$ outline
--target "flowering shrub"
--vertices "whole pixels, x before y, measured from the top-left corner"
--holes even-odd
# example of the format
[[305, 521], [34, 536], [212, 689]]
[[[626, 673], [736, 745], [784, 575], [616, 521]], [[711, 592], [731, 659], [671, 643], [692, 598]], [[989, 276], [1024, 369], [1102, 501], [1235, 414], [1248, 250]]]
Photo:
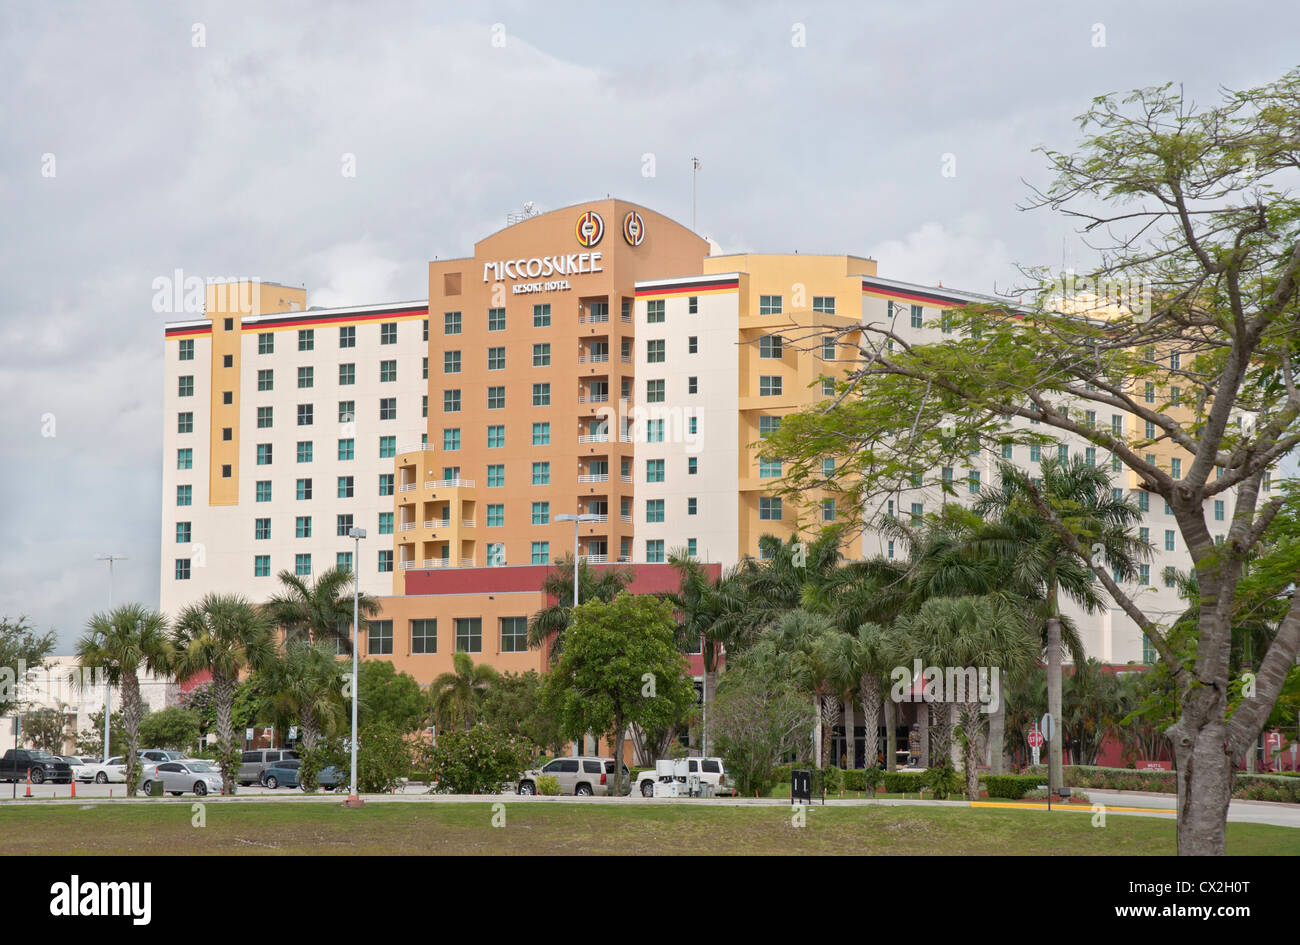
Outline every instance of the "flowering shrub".
[[439, 735], [434, 745], [427, 750], [428, 768], [436, 777], [438, 793], [478, 794], [499, 794], [505, 784], [517, 781], [535, 754], [535, 747], [524, 737], [507, 734], [491, 726], [481, 723], [466, 731], [456, 731]]

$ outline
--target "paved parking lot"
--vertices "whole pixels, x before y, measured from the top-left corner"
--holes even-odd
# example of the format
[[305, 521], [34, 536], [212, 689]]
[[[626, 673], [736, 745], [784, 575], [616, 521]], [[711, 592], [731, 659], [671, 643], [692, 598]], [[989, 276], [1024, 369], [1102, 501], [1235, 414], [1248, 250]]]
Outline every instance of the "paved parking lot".
[[[125, 783], [96, 784], [79, 781], [76, 786], [76, 798], [118, 798], [127, 796]], [[41, 785], [30, 785], [32, 798], [69, 798], [71, 794], [71, 785], [46, 783]], [[254, 785], [238, 788], [238, 795], [290, 796], [303, 794], [299, 789], [282, 787], [274, 790]], [[8, 783], [0, 784], [0, 801], [24, 797], [28, 787], [25, 781], [16, 785]], [[421, 793], [428, 787], [418, 783], [404, 787], [404, 793]], [[187, 797], [195, 796], [187, 793]]]

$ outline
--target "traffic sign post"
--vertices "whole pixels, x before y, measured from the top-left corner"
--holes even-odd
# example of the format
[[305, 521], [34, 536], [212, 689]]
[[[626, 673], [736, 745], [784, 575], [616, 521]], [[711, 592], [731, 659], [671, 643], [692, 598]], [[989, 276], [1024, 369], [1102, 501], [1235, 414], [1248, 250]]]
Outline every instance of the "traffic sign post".
[[1043, 743], [1043, 737], [1037, 722], [1031, 722], [1031, 729], [1028, 736], [1028, 742], [1031, 748], [1032, 754], [1032, 763], [1035, 767], [1040, 764], [1040, 749]]
[[[1050, 713], [1045, 713], [1040, 720], [1041, 737], [1048, 746], [1050, 751], [1050, 747], [1054, 734], [1054, 719]], [[1053, 791], [1057, 786], [1052, 784], [1051, 775], [1051, 760], [1049, 756], [1048, 773], [1048, 808], [1050, 812], [1052, 795]]]

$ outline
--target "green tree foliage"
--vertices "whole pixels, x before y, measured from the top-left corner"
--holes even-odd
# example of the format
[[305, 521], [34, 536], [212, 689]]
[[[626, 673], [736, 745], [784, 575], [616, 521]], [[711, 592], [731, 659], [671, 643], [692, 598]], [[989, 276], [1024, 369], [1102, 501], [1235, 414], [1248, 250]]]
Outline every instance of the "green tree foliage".
[[21, 730], [25, 739], [30, 740], [35, 747], [57, 754], [62, 753], [64, 744], [68, 718], [65, 710], [61, 708], [40, 708], [25, 712], [21, 718]]
[[[558, 561], [545, 578], [542, 589], [551, 603], [530, 617], [528, 627], [528, 645], [532, 648], [549, 647], [549, 660], [553, 666], [562, 654], [566, 632], [572, 620], [574, 563], [570, 555]], [[578, 593], [580, 602], [596, 600], [608, 602], [630, 585], [634, 576], [632, 569], [613, 566], [592, 567], [584, 558], [578, 563]]]
[[[301, 577], [288, 570], [281, 571], [278, 577], [282, 589], [264, 606], [273, 625], [284, 629], [286, 644], [301, 640], [337, 646], [340, 652], [351, 653], [351, 628], [354, 608], [353, 575], [349, 569], [336, 567], [322, 573], [314, 579]], [[358, 609], [362, 618], [376, 616], [380, 609], [378, 602], [363, 594], [358, 599]]]
[[542, 676], [533, 669], [523, 673], [504, 673], [485, 691], [478, 719], [484, 724], [509, 735], [521, 736], [537, 746], [559, 750], [562, 742], [558, 720], [542, 699], [544, 681]]
[[[89, 714], [89, 727], [79, 732], [76, 737], [76, 751], [80, 755], [96, 759], [103, 759], [104, 744], [103, 743], [104, 715], [102, 710]], [[121, 711], [113, 711], [110, 717], [110, 746], [120, 746], [124, 740], [124, 731]]]
[[28, 624], [26, 617], [20, 617], [15, 620], [3, 616], [0, 620], [0, 716], [13, 715], [20, 695], [19, 688], [25, 671], [43, 667], [45, 658], [54, 650], [56, 639], [54, 631], [39, 633]]
[[716, 748], [724, 759], [727, 770], [736, 778], [738, 793], [747, 797], [766, 791], [773, 781], [776, 767], [789, 756], [806, 757], [809, 749], [809, 734], [816, 720], [816, 714], [806, 694], [771, 663], [743, 657], [722, 676], [711, 714]]
[[[358, 792], [363, 793], [394, 793], [400, 786], [403, 779], [409, 777], [412, 769], [412, 748], [401, 730], [385, 721], [374, 721], [358, 730], [357, 770]], [[350, 770], [346, 764], [340, 767], [345, 771]]]
[[428, 701], [415, 678], [408, 674], [397, 672], [391, 661], [378, 659], [369, 659], [361, 662], [358, 669], [358, 724], [360, 728], [372, 724], [384, 724], [404, 733], [409, 733], [426, 726], [429, 718]]
[[300, 772], [300, 782], [305, 792], [315, 791], [319, 767], [314, 763], [317, 745], [321, 738], [337, 734], [349, 719], [349, 712], [343, 695], [344, 687], [342, 670], [331, 643], [310, 643], [301, 638], [287, 644], [282, 656], [259, 674], [264, 678], [278, 716], [283, 724], [299, 727], [300, 751], [310, 759]]
[[197, 749], [199, 736], [199, 719], [196, 711], [178, 706], [171, 706], [150, 713], [141, 720], [139, 737], [142, 746], [149, 748], [159, 748], [191, 753]]
[[479, 715], [485, 696], [497, 682], [499, 674], [494, 668], [486, 664], [475, 665], [470, 654], [456, 651], [453, 655], [453, 670], [439, 675], [430, 686], [432, 716], [439, 731], [449, 731], [453, 729], [467, 729], [472, 726]]
[[[568, 738], [580, 738], [589, 733], [608, 734], [615, 747], [615, 757], [621, 760], [625, 733], [630, 724], [648, 728], [675, 723], [694, 701], [694, 688], [687, 674], [687, 664], [676, 643], [671, 604], [647, 595], [636, 596], [623, 592], [610, 601], [593, 600], [577, 607], [559, 662], [547, 678], [546, 696], [560, 720], [561, 733]], [[615, 765], [612, 790], [616, 797], [621, 790], [621, 765]]]
[[534, 757], [535, 747], [527, 738], [506, 732], [480, 722], [467, 730], [450, 730], [438, 736], [436, 742], [427, 752], [428, 768], [434, 775], [437, 783], [434, 790], [440, 793], [471, 794], [499, 794], [506, 783], [516, 781]]

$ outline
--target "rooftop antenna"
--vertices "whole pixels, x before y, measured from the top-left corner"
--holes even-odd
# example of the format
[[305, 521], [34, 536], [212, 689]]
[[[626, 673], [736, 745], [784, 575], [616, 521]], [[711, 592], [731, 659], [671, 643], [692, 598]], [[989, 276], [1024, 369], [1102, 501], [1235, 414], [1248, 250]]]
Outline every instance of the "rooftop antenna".
[[507, 226], [510, 226], [530, 217], [537, 215], [538, 211], [533, 201], [529, 201], [524, 204], [522, 209], [518, 211], [512, 211], [507, 214]]
[[692, 231], [696, 232], [696, 176], [698, 171], [702, 169], [702, 164], [697, 157], [692, 157]]

